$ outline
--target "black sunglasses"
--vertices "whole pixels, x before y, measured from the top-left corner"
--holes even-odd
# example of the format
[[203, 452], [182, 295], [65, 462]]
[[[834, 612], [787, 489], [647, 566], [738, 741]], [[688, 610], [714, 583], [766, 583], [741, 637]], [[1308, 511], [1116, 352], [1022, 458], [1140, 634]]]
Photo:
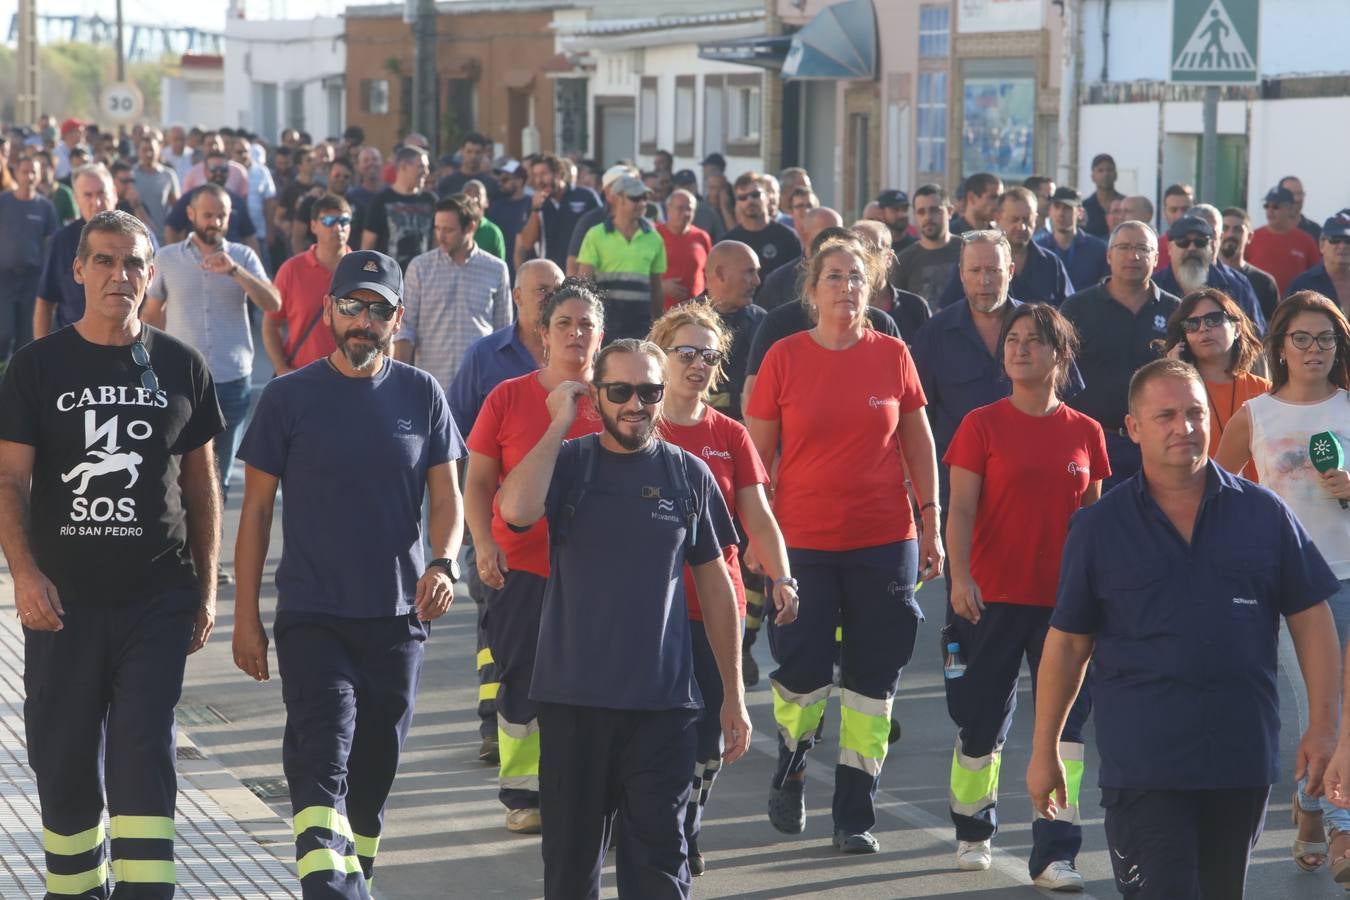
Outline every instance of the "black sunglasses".
[[696, 358], [701, 356], [704, 362], [710, 367], [715, 367], [723, 360], [724, 354], [719, 350], [712, 348], [699, 348], [689, 345], [681, 345], [667, 348], [664, 352], [676, 354], [678, 359], [685, 365], [691, 365]]
[[131, 355], [134, 363], [141, 369], [140, 376], [141, 387], [152, 394], [159, 393], [160, 386], [155, 372], [151, 364], [151, 359], [147, 349], [141, 340], [136, 340], [131, 345]]
[[1200, 249], [1203, 249], [1209, 246], [1210, 239], [1206, 237], [1198, 237], [1194, 238], [1182, 238], [1172, 241], [1172, 244], [1182, 249], [1189, 249], [1193, 246]]
[[1219, 328], [1227, 321], [1231, 321], [1223, 311], [1215, 311], [1199, 316], [1194, 316], [1183, 319], [1181, 323], [1183, 330], [1188, 333], [1197, 333], [1202, 327], [1213, 328]]
[[735, 199], [739, 202], [743, 202], [753, 200], [759, 200], [762, 196], [762, 191], [756, 190], [743, 194], [737, 194]]
[[338, 313], [345, 317], [352, 318], [358, 317], [363, 309], [369, 312], [372, 319], [387, 322], [393, 318], [398, 307], [385, 301], [369, 302], [354, 298], [334, 298], [334, 306]]
[[209, 172], [217, 174], [224, 173], [229, 171], [228, 165], [213, 165], [209, 167]]
[[1336, 236], [1329, 236], [1325, 238], [1329, 244], [1337, 245], [1350, 244], [1350, 235], [1338, 235]]
[[595, 387], [604, 389], [609, 402], [617, 404], [627, 403], [632, 397], [636, 393], [640, 402], [644, 405], [653, 405], [659, 403], [663, 399], [665, 385], [648, 383], [638, 384], [623, 382], [596, 382]]
[[349, 226], [352, 222], [352, 217], [348, 215], [328, 214], [324, 214], [319, 217], [319, 222], [326, 227], [333, 227], [334, 225]]

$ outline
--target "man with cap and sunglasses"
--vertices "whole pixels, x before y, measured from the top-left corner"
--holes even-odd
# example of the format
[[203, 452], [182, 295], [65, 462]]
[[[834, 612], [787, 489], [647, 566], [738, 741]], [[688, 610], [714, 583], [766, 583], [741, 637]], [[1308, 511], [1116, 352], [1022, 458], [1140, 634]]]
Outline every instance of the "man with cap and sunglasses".
[[1295, 278], [1321, 261], [1318, 241], [1299, 227], [1299, 212], [1294, 194], [1288, 187], [1276, 186], [1265, 194], [1264, 202], [1267, 224], [1254, 232], [1247, 249], [1247, 259], [1253, 264], [1271, 274], [1279, 286], [1282, 296], [1288, 296], [1290, 286]]
[[615, 204], [614, 188], [620, 178], [631, 175], [636, 178], [640, 174], [636, 168], [623, 164], [616, 164], [605, 171], [601, 177], [600, 190], [603, 205], [584, 214], [577, 220], [568, 243], [566, 264], [564, 268], [567, 277], [575, 276], [579, 270], [577, 260], [583, 240], [593, 226], [603, 223], [610, 216]]
[[[1215, 227], [1207, 218], [1197, 214], [1186, 214], [1175, 220], [1167, 231], [1167, 251], [1170, 255], [1170, 265], [1156, 270], [1152, 279], [1163, 291], [1181, 297], [1192, 291], [1208, 287], [1220, 290], [1233, 299], [1252, 322], [1258, 334], [1264, 334], [1266, 327], [1265, 317], [1251, 283], [1238, 271], [1218, 263], [1218, 250]], [[1217, 218], [1217, 210], [1210, 210]]]
[[643, 337], [650, 328], [651, 323], [663, 313], [663, 289], [660, 278], [667, 268], [665, 242], [650, 222], [643, 217], [650, 191], [640, 178], [625, 174], [607, 188], [610, 204], [610, 216], [603, 222], [592, 227], [584, 237], [577, 256], [578, 272], [582, 277], [593, 278], [605, 294], [606, 339]]
[[[454, 462], [465, 452], [442, 389], [432, 376], [386, 355], [403, 316], [401, 270], [396, 260], [376, 251], [356, 251], [340, 258], [324, 303], [324, 319], [337, 347], [330, 355], [267, 384], [238, 455], [246, 464], [245, 492], [235, 555], [237, 578], [233, 648], [234, 664], [255, 680], [268, 680], [267, 638], [259, 611], [259, 596], [277, 490], [284, 485], [282, 557], [276, 572], [277, 610], [273, 628], [287, 717], [282, 759], [293, 807], [298, 871], [304, 897], [368, 899], [385, 806], [411, 720], [429, 623], [444, 614], [453, 599], [464, 518]], [[423, 555], [422, 498], [427, 493], [430, 562]]]
[[[80, 319], [17, 351], [0, 385], [0, 541], [13, 576], [16, 611], [24, 631], [24, 723], [30, 764], [37, 778], [49, 897], [110, 897], [109, 872], [116, 878], [118, 898], [168, 898], [174, 895], [175, 706], [180, 696], [186, 656], [204, 646], [214, 626], [221, 519], [212, 441], [224, 426], [211, 373], [199, 351], [138, 318], [154, 273], [149, 229], [127, 212], [99, 211], [84, 227], [72, 270], [85, 295]], [[107, 843], [103, 822], [105, 786], [112, 841]]]
[[1344, 308], [1350, 301], [1350, 209], [1346, 209], [1327, 219], [1320, 230], [1319, 247], [1323, 261], [1292, 280], [1286, 296], [1304, 290], [1315, 290]]

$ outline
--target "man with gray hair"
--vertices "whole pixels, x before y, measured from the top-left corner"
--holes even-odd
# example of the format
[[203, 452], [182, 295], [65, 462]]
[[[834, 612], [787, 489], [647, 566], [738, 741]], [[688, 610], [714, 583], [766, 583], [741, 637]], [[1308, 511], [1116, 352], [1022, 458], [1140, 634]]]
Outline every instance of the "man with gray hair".
[[39, 284], [33, 319], [34, 340], [78, 321], [84, 314], [84, 288], [75, 278], [73, 268], [84, 225], [100, 212], [116, 208], [116, 195], [113, 180], [107, 169], [101, 165], [87, 165], [73, 171], [72, 186], [80, 218], [60, 229], [49, 241], [45, 263]]
[[705, 288], [705, 270], [713, 245], [711, 237], [707, 232], [692, 223], [698, 202], [694, 194], [687, 189], [676, 188], [666, 200], [666, 221], [656, 225], [656, 229], [663, 239], [666, 251], [667, 267], [662, 279], [665, 309], [670, 308], [702, 293]]
[[1174, 221], [1168, 230], [1168, 250], [1171, 265], [1154, 272], [1154, 280], [1163, 290], [1181, 296], [1208, 286], [1220, 290], [1234, 300], [1253, 323], [1259, 335], [1265, 333], [1266, 321], [1252, 285], [1244, 275], [1218, 261], [1217, 228], [1215, 223], [1220, 220], [1219, 211], [1209, 204], [1189, 209], [1186, 214]]

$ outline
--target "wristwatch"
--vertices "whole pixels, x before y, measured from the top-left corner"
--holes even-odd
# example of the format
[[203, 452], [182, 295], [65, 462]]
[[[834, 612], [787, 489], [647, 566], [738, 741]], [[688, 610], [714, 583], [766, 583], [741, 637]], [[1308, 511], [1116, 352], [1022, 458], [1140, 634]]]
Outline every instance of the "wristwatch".
[[457, 560], [452, 558], [439, 558], [428, 561], [426, 568], [437, 567], [443, 569], [449, 576], [453, 583], [458, 583], [461, 579], [461, 568]]
[[780, 585], [786, 585], [792, 588], [795, 593], [799, 593], [799, 586], [796, 577], [786, 576], [785, 577], [779, 578], [773, 580], [773, 587], [775, 588]]

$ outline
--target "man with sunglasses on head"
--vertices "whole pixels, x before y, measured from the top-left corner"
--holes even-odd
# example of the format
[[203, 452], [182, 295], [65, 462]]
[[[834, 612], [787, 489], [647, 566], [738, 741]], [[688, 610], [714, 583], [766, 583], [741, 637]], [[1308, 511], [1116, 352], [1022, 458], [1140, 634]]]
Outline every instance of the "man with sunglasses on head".
[[[530, 695], [539, 705], [541, 816], [566, 825], [543, 829], [544, 891], [547, 900], [598, 896], [606, 849], [616, 832], [619, 895], [652, 900], [689, 897], [691, 880], [682, 825], [695, 763], [695, 727], [701, 701], [693, 680], [688, 614], [678, 587], [686, 560], [691, 566], [726, 698], [719, 715], [726, 743], [724, 761], [733, 762], [748, 749], [751, 730], [741, 685], [738, 612], [722, 549], [736, 542], [735, 532], [714, 478], [703, 460], [656, 438], [664, 390], [664, 351], [648, 341], [619, 340], [597, 354], [592, 385], [564, 381], [546, 400], [552, 421], [543, 438], [508, 475], [499, 492], [499, 513], [511, 529], [523, 530], [548, 517], [551, 571], [543, 602], [539, 643]], [[601, 434], [563, 441], [577, 414], [577, 399], [587, 392], [604, 425]]]
[[761, 274], [764, 278], [781, 266], [794, 262], [802, 256], [802, 243], [791, 228], [769, 218], [767, 200], [762, 184], [762, 176], [755, 172], [745, 172], [734, 181], [734, 191], [736, 226], [724, 235], [723, 240], [734, 240], [747, 245], [756, 252], [761, 264]]
[[336, 349], [331, 330], [322, 326], [324, 303], [334, 272], [342, 258], [349, 252], [350, 233], [353, 226], [351, 205], [340, 195], [326, 194], [314, 201], [310, 210], [310, 227], [317, 241], [304, 253], [288, 259], [277, 272], [275, 284], [281, 299], [281, 309], [264, 315], [261, 341], [278, 377], [329, 355]]
[[[42, 811], [48, 897], [109, 897], [108, 871], [113, 872], [119, 897], [168, 898], [174, 895], [175, 706], [180, 696], [186, 656], [204, 645], [214, 625], [221, 523], [212, 441], [224, 426], [207, 363], [198, 351], [137, 317], [154, 273], [149, 229], [128, 213], [112, 210], [94, 214], [84, 229], [72, 270], [86, 300], [79, 320], [18, 351], [0, 384], [0, 541], [13, 576], [16, 611], [24, 631], [25, 731]], [[104, 786], [113, 841], [104, 841]]]
[[1289, 294], [1310, 289], [1320, 293], [1344, 308], [1350, 301], [1350, 210], [1344, 210], [1325, 221], [1320, 231], [1319, 247], [1322, 257], [1322, 262], [1295, 278], [1290, 285]]
[[[324, 321], [336, 348], [327, 356], [267, 385], [238, 455], [245, 463], [245, 493], [235, 554], [237, 577], [233, 647], [235, 665], [255, 680], [268, 680], [267, 638], [258, 606], [276, 495], [284, 487], [282, 557], [276, 572], [277, 608], [273, 629], [287, 715], [282, 757], [293, 808], [299, 874], [303, 897], [367, 900], [388, 795], [411, 722], [429, 623], [445, 613], [453, 598], [464, 519], [455, 463], [465, 452], [442, 389], [430, 375], [388, 357], [389, 346], [403, 319], [403, 279], [398, 262], [380, 252], [359, 250], [341, 257], [323, 301]], [[429, 562], [423, 552], [422, 501], [428, 495]]]

